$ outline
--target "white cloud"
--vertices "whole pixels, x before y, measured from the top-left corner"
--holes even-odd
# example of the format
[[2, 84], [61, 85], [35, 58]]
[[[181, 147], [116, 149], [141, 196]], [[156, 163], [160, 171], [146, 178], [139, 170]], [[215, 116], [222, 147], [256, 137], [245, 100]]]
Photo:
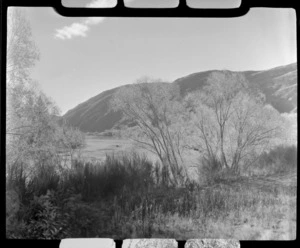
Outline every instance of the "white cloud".
[[[56, 38], [65, 40], [66, 39], [70, 39], [77, 36], [86, 37], [88, 30], [90, 29], [89, 26], [93, 25], [97, 25], [105, 20], [105, 17], [89, 17], [82, 20], [84, 21], [74, 23], [68, 26], [63, 26], [65, 27], [56, 30], [55, 37]], [[117, 0], [94, 0], [85, 6], [88, 8], [107, 8], [116, 6]], [[133, 0], [129, 0], [129, 2], [135, 1]]]
[[88, 25], [81, 23], [74, 23], [69, 26], [66, 26], [60, 29], [56, 30], [55, 38], [66, 39], [70, 39], [75, 36], [80, 36], [85, 37], [86, 35], [86, 33], [89, 29]]

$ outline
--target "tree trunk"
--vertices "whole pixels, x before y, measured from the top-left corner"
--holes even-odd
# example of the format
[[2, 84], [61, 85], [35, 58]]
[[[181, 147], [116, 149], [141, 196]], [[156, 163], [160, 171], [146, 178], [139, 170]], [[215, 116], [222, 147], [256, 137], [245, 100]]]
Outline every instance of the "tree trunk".
[[226, 167], [224, 168], [229, 169], [229, 167], [227, 163], [225, 154], [224, 149], [224, 141], [223, 134], [224, 136], [223, 132], [223, 128], [221, 126], [221, 135], [220, 133], [221, 143], [220, 141], [221, 145], [221, 163], [222, 167]]

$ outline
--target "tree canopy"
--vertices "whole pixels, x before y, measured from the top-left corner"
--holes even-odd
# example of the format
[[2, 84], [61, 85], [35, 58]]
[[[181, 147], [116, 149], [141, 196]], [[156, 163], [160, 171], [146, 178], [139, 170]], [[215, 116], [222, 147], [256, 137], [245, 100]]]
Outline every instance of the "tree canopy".
[[249, 86], [242, 74], [224, 71], [212, 73], [207, 82], [207, 85], [200, 91], [189, 94], [186, 98], [190, 111], [190, 117], [189, 136], [192, 141], [190, 146], [195, 146], [206, 160], [218, 161], [221, 168], [229, 169], [237, 172], [240, 168], [241, 163], [248, 165], [254, 161], [258, 154], [268, 147], [281, 130], [282, 120], [279, 113], [274, 108], [269, 105], [265, 105], [263, 96], [254, 89]]
[[185, 110], [181, 100], [179, 86], [173, 85], [168, 83], [156, 82], [143, 78], [138, 83], [120, 88], [115, 94], [112, 103], [113, 110], [122, 111], [126, 120], [134, 122], [135, 126], [127, 131], [129, 137], [133, 139], [143, 147], [156, 154], [164, 165], [167, 165], [172, 172], [172, 183], [179, 184], [187, 174], [183, 160], [184, 146], [183, 142]]

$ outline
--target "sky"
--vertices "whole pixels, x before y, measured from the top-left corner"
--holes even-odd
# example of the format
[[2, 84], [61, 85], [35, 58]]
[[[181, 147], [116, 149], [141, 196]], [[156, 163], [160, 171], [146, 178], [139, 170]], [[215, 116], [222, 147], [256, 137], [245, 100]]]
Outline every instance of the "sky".
[[[40, 85], [42, 90], [55, 101], [62, 115], [79, 104], [104, 91], [125, 84], [134, 83], [139, 77], [148, 76], [171, 82], [192, 73], [215, 69], [225, 69], [237, 71], [252, 70], [263, 70], [296, 62], [296, 15], [294, 9], [252, 8], [245, 16], [234, 18], [114, 18], [92, 17], [88, 18], [62, 17], [51, 8], [26, 7], [26, 12], [31, 25], [33, 37], [40, 52], [40, 59], [32, 71], [32, 76]], [[85, 0], [85, 5], [92, 7], [110, 7], [115, 0]], [[129, 0], [133, 6], [136, 0]]]

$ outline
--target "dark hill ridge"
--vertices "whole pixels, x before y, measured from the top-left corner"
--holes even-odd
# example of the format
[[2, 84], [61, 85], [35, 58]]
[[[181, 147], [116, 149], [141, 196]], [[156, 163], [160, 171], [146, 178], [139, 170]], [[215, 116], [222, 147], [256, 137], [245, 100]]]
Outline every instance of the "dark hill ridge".
[[297, 65], [298, 64], [294, 63], [289, 65], [277, 67], [269, 70], [257, 72], [250, 75], [248, 79], [250, 83], [257, 84], [258, 86], [266, 96], [266, 101], [270, 104], [280, 112], [289, 112], [297, 110]]
[[[271, 104], [275, 108], [280, 112], [297, 112], [297, 63], [293, 63], [285, 66], [282, 66], [262, 71], [246, 71], [242, 72], [250, 84], [255, 84], [266, 96], [267, 103]], [[66, 113], [63, 117], [69, 124], [78, 128], [85, 132], [102, 132], [112, 128], [121, 121], [123, 115], [119, 112], [114, 112], [110, 110], [109, 105], [110, 100], [116, 90], [121, 87], [118, 87], [101, 93], [80, 104]], [[213, 72], [218, 70], [211, 70], [192, 74], [178, 79], [172, 82], [180, 86], [182, 96], [183, 95], [194, 90], [201, 89], [206, 83], [207, 77]]]
[[85, 132], [101, 132], [108, 129], [111, 129], [113, 125], [121, 119], [121, 113], [109, 111], [109, 103], [111, 98], [114, 93], [118, 88], [115, 88], [110, 90], [103, 92], [80, 104], [76, 107], [68, 111], [63, 117], [70, 125], [77, 127], [81, 130]]

